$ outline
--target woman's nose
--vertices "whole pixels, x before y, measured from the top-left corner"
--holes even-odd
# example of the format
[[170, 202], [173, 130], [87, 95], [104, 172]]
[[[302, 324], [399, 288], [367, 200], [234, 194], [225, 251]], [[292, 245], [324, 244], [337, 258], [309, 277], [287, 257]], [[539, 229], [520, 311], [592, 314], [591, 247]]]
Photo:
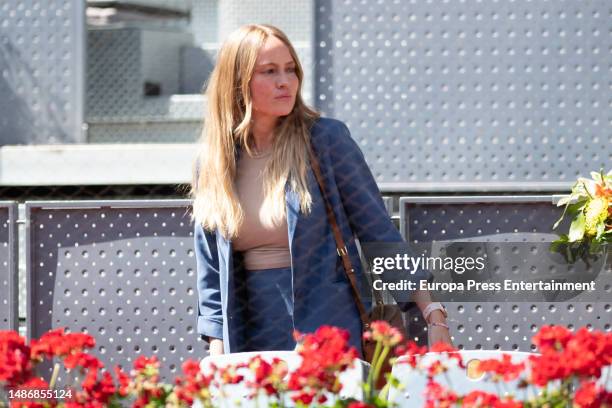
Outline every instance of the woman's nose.
[[277, 86], [280, 87], [287, 86], [288, 84], [288, 75], [285, 73], [280, 73], [277, 79]]

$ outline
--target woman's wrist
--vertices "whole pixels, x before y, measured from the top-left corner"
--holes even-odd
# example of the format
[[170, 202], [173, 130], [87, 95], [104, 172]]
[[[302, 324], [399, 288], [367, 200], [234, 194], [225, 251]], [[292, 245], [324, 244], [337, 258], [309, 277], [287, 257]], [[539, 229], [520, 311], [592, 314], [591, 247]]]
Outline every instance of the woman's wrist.
[[[422, 311], [424, 319], [428, 324], [432, 322], [445, 322], [447, 314], [445, 307], [441, 303], [437, 302], [430, 302], [424, 307]], [[431, 320], [435, 318], [437, 320]], [[441, 318], [443, 320], [438, 320]]]
[[440, 310], [433, 310], [429, 315], [427, 321], [428, 324], [439, 323], [447, 324], [446, 323], [446, 317], [442, 311]]

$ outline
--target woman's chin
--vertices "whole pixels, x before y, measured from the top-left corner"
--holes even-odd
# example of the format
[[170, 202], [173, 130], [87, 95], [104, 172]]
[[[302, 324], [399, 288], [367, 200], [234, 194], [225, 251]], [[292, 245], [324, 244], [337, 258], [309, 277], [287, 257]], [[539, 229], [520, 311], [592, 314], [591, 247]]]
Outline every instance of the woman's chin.
[[291, 113], [293, 109], [291, 108], [292, 109], [287, 109], [279, 110], [274, 113], [274, 116], [283, 117], [284, 117], [290, 114]]

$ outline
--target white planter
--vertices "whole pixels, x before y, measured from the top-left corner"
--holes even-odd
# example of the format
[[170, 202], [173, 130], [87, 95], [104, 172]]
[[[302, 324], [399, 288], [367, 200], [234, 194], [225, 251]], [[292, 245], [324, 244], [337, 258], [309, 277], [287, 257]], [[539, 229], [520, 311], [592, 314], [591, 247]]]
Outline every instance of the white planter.
[[[427, 380], [424, 374], [414, 369], [400, 358], [391, 369], [393, 374], [405, 388], [401, 390], [391, 388], [389, 395], [389, 401], [396, 403], [398, 407], [424, 407], [425, 400], [423, 394], [426, 388]], [[468, 393], [474, 389], [497, 394], [498, 390], [493, 383], [484, 381], [482, 376], [478, 378], [470, 378], [466, 371], [453, 363], [448, 363], [449, 370], [446, 375], [437, 376], [436, 381], [446, 388], [459, 393]], [[533, 353], [505, 351], [470, 350], [459, 351], [466, 366], [473, 360], [481, 360], [494, 358], [499, 359], [502, 354], [510, 354], [513, 363], [518, 363], [526, 360]], [[505, 383], [503, 389], [517, 396], [522, 397], [524, 392], [518, 390], [518, 381]], [[442, 357], [440, 353], [427, 353], [422, 359], [426, 366]]]
[[[259, 355], [266, 361], [270, 362], [276, 357], [284, 360], [287, 364], [289, 373], [295, 371], [301, 363], [301, 358], [297, 352], [291, 351], [267, 351], [265, 352], [255, 352], [235, 353], [212, 357], [206, 357], [201, 361], [200, 366], [203, 372], [208, 373], [211, 369], [210, 364], [213, 363], [218, 367], [248, 362], [252, 357]], [[215, 406], [222, 407], [239, 407], [243, 408], [252, 407], [267, 407], [269, 399], [261, 393], [258, 400], [247, 398], [252, 391], [244, 385], [245, 381], [253, 380], [252, 373], [247, 369], [242, 369], [238, 372], [246, 377], [242, 383], [234, 385], [225, 385], [222, 390], [211, 388], [215, 401]], [[356, 359], [353, 366], [339, 376], [342, 387], [339, 398], [352, 398], [359, 399], [363, 398], [362, 385], [366, 380], [370, 365], [364, 361]], [[294, 406], [288, 396], [285, 402], [285, 406]], [[202, 407], [197, 400], [192, 407]], [[329, 401], [333, 401], [334, 396], [328, 395]]]

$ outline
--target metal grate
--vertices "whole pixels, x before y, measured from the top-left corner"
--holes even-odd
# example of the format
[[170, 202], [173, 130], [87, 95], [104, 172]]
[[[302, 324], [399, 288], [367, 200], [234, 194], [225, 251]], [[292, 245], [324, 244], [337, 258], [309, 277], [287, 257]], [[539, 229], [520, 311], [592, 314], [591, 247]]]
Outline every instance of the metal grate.
[[608, 165], [612, 160], [609, 84], [612, 73], [609, 28], [610, 13], [608, 1], [577, 2], [496, 2], [468, 1], [440, 3], [428, 1], [381, 1], [373, 8], [369, 2], [318, 0], [315, 4], [315, 69], [317, 106], [327, 114], [345, 120], [364, 152], [375, 176], [384, 191], [550, 191], [568, 188], [576, 177]]
[[95, 336], [97, 341], [95, 353], [109, 368], [118, 363], [127, 368], [138, 354], [156, 355], [162, 363], [162, 376], [167, 379], [175, 375], [183, 359], [204, 357], [204, 348], [195, 331], [197, 311], [195, 265], [192, 228], [189, 219], [189, 202], [185, 200], [151, 201], [48, 202], [26, 203], [27, 232], [26, 230], [28, 293], [28, 336], [36, 338], [51, 328], [66, 327], [71, 331], [87, 332]]
[[[535, 239], [547, 242], [552, 240], [551, 228], [563, 210], [553, 205], [551, 196], [505, 196], [473, 197], [400, 197], [400, 224], [403, 235], [410, 243], [421, 243], [446, 240], [465, 241], [518, 242]], [[458, 347], [466, 349], [498, 349], [520, 351], [532, 351], [531, 338], [543, 324], [562, 324], [571, 328], [585, 326], [607, 331], [612, 331], [612, 302], [593, 302], [581, 300], [580, 296], [571, 301], [551, 303], [547, 302], [511, 302], [501, 303], [487, 302], [447, 303], [451, 332]], [[409, 317], [411, 335], [422, 341], [427, 338], [425, 326], [418, 311], [411, 311]], [[612, 272], [609, 260], [600, 278], [608, 280]]]
[[74, 143], [83, 141], [82, 131], [85, 81], [84, 53], [85, 1], [51, 0], [42, 2], [33, 0], [5, 0], [0, 3], [0, 130], [0, 144], [37, 144]]

